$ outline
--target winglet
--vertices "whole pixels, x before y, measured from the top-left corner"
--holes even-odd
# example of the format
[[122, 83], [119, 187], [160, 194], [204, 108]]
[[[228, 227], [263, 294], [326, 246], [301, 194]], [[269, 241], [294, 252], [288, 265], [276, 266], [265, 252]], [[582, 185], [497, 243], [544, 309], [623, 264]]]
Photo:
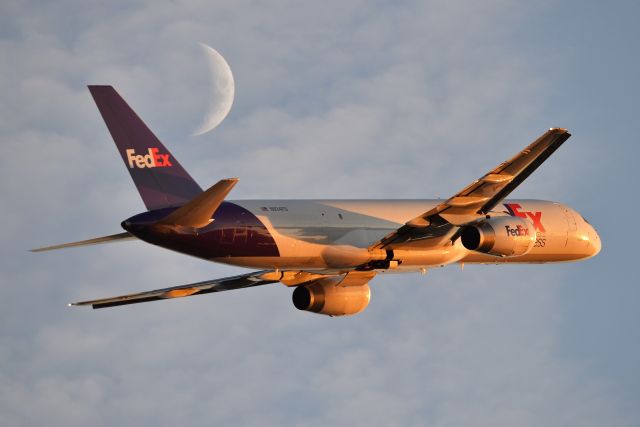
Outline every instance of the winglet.
[[202, 228], [209, 224], [213, 215], [227, 195], [240, 179], [237, 178], [230, 178], [221, 180], [204, 192], [170, 214], [159, 222], [159, 224], [166, 225], [174, 225], [187, 227]]

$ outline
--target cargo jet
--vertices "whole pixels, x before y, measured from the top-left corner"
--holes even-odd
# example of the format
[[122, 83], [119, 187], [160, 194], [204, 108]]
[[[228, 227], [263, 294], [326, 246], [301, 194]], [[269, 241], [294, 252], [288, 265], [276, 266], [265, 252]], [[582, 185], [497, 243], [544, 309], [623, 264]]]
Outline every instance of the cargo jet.
[[601, 249], [600, 238], [592, 226], [576, 211], [560, 203], [540, 200], [504, 200], [507, 196], [571, 136], [564, 128], [551, 128], [523, 150], [446, 200], [225, 200], [238, 178], [223, 179], [204, 191], [111, 86], [88, 86], [147, 210], [122, 221], [123, 233], [37, 249], [41, 251], [134, 239], [207, 260], [259, 270], [247, 274], [114, 297], [78, 302], [71, 305], [101, 308], [205, 294], [280, 282], [293, 288], [292, 299], [296, 308], [331, 316], [351, 315], [363, 311], [370, 302], [370, 281], [379, 273], [421, 272], [455, 263], [540, 263], [577, 261], [595, 256]]

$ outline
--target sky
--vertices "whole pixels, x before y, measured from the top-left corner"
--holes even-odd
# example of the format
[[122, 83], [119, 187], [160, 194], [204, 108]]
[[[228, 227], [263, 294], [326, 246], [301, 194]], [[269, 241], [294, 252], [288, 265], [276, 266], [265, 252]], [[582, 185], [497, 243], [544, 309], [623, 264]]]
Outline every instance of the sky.
[[[637, 125], [640, 65], [637, 1], [473, 1], [188, 1], [38, 2], [8, 0], [0, 6], [0, 236], [0, 412], [3, 426], [232, 425], [640, 426], [640, 356], [637, 263]], [[604, 250], [595, 258], [578, 264], [446, 267], [426, 273], [375, 277], [370, 307], [356, 317], [330, 318], [294, 309], [289, 290], [280, 284], [199, 297], [95, 311], [66, 306], [71, 302], [234, 275], [246, 270], [201, 261], [136, 241], [38, 254], [26, 252], [30, 248], [120, 232], [120, 221], [144, 209], [87, 89], [88, 84], [112, 84], [204, 188], [224, 177], [241, 177], [229, 198], [446, 198], [518, 151], [550, 127], [567, 127], [573, 136], [514, 193], [512, 197], [554, 199], [577, 209], [600, 232]], [[211, 104], [207, 61], [197, 42], [210, 44], [228, 60], [236, 81], [236, 98], [228, 118], [210, 133], [191, 137]]]

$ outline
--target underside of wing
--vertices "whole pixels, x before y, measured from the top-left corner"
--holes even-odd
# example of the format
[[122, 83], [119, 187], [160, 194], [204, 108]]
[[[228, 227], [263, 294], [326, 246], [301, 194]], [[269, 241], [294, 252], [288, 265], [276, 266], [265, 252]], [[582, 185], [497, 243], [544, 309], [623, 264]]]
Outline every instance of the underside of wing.
[[268, 284], [278, 282], [281, 274], [270, 270], [265, 270], [242, 275], [165, 288], [155, 290], [100, 299], [78, 302], [69, 304], [75, 306], [85, 306], [89, 305], [96, 309], [146, 302], [177, 298], [238, 289]]
[[565, 129], [559, 128], [551, 128], [510, 160], [504, 162], [451, 197], [427, 212], [409, 221], [397, 230], [385, 237], [373, 247], [378, 249], [389, 248], [412, 241], [447, 236], [455, 226], [464, 224], [480, 218], [488, 213], [505, 198], [532, 173], [572, 135]]

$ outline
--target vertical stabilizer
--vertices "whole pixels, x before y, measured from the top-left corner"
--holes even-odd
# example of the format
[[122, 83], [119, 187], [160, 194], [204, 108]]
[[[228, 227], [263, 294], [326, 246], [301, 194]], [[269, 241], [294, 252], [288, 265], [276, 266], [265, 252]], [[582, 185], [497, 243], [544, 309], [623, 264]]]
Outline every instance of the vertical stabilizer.
[[101, 86], [93, 85], [88, 87], [97, 105], [111, 135], [148, 211], [171, 206], [180, 206], [191, 200], [202, 193], [202, 189], [183, 168], [180, 164], [115, 90], [112, 86]]

